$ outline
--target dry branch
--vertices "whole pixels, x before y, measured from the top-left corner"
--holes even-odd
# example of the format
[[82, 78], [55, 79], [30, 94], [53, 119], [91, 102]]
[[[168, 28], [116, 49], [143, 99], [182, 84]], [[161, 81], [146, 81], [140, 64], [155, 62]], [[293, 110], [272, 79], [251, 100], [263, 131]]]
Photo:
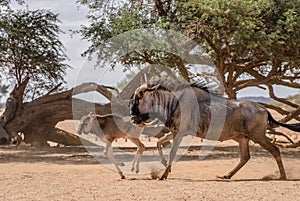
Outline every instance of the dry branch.
[[283, 98], [279, 98], [275, 95], [274, 90], [272, 85], [266, 85], [268, 86], [270, 98], [272, 98], [272, 99], [285, 104], [290, 106], [294, 108], [298, 108], [299, 107], [298, 105], [291, 102]]
[[282, 122], [287, 122], [294, 118], [295, 119], [299, 121], [300, 121], [300, 116], [299, 118], [300, 114], [300, 105], [297, 109], [291, 112], [282, 119]]
[[266, 133], [269, 134], [271, 134], [285, 137], [290, 143], [294, 144], [293, 140], [291, 140], [291, 138], [284, 134], [280, 132], [274, 130], [270, 130]]
[[295, 148], [300, 147], [300, 140], [299, 142], [289, 145], [284, 146], [282, 147], [289, 148]]

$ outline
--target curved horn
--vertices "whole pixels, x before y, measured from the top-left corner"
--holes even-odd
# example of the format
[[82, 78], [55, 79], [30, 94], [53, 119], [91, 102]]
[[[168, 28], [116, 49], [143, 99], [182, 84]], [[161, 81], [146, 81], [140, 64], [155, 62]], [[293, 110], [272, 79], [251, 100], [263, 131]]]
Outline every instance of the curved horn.
[[146, 90], [149, 91], [153, 91], [157, 90], [160, 86], [160, 84], [156, 84], [158, 85], [155, 85], [152, 87]]

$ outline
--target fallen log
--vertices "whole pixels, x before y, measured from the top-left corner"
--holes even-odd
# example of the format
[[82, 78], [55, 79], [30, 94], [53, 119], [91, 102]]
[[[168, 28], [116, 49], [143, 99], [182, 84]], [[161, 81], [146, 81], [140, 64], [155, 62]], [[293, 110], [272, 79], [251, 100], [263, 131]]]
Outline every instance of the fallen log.
[[[73, 97], [74, 94], [84, 93], [90, 91], [98, 90], [104, 93], [105, 89], [101, 86], [94, 83], [86, 83], [66, 91], [50, 95], [43, 96], [30, 102], [25, 102], [20, 107], [19, 101], [14, 99], [15, 95], [8, 100], [11, 103], [19, 103], [17, 104], [7, 104], [6, 109], [1, 118], [5, 120], [3, 124], [1, 135], [5, 135], [5, 131], [12, 137], [14, 133], [23, 133], [25, 143], [28, 143], [34, 146], [47, 146], [48, 137], [58, 122], [68, 119], [79, 119], [84, 114], [94, 111], [99, 114], [104, 114], [111, 113], [111, 107], [110, 103], [106, 104], [97, 104], [78, 99]], [[109, 95], [108, 90], [107, 90], [105, 95]], [[70, 141], [68, 144], [72, 144]], [[17, 93], [13, 91], [12, 93]]]
[[54, 128], [49, 134], [48, 139], [48, 141], [50, 141], [67, 146], [83, 146], [81, 145], [90, 146], [99, 146], [99, 145], [87, 139], [83, 138], [82, 137], [69, 132], [58, 128]]
[[[69, 90], [53, 94], [51, 94], [54, 90], [30, 102], [23, 102], [24, 95], [24, 91], [30, 78], [25, 79], [20, 86], [16, 86], [11, 93], [10, 97], [7, 101], [6, 109], [1, 117], [3, 119], [2, 126], [0, 126], [0, 136], [7, 141], [7, 134], [10, 138], [19, 133], [23, 133], [25, 143], [28, 143], [34, 146], [47, 146], [47, 142], [51, 136], [54, 137], [56, 123], [69, 119], [80, 119], [82, 115], [92, 112], [103, 115], [112, 113], [126, 116], [129, 115], [128, 100], [136, 88], [140, 85], [140, 80], [146, 73], [149, 77], [150, 80], [151, 76], [156, 76], [161, 72], [168, 70], [160, 67], [161, 66], [153, 66], [149, 65], [140, 72], [135, 77], [120, 93], [117, 91], [118, 95], [114, 96], [110, 90], [116, 90], [112, 87], [108, 87], [94, 83], [84, 83]], [[97, 104], [74, 98], [74, 96], [88, 92], [96, 92], [102, 95], [111, 102], [107, 104]], [[64, 144], [76, 144], [72, 137], [69, 136], [64, 139]], [[56, 134], [54, 138], [58, 141], [58, 134]], [[62, 138], [64, 133], [60, 133]], [[164, 136], [164, 133], [159, 134]], [[171, 75], [171, 73], [166, 72]]]

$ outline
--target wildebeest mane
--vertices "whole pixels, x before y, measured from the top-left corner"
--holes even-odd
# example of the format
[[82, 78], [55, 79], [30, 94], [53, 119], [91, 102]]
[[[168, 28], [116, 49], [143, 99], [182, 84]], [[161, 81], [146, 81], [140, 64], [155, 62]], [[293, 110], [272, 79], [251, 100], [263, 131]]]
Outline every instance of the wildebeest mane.
[[199, 88], [210, 94], [217, 95], [217, 96], [221, 96], [223, 95], [215, 91], [215, 87], [218, 86], [214, 83], [207, 83], [207, 82], [203, 80], [199, 80], [191, 82], [187, 82], [179, 84], [172, 82], [166, 82], [162, 80], [158, 80], [154, 85], [160, 85], [158, 88], [158, 89], [172, 91], [177, 91], [188, 88], [193, 87]]

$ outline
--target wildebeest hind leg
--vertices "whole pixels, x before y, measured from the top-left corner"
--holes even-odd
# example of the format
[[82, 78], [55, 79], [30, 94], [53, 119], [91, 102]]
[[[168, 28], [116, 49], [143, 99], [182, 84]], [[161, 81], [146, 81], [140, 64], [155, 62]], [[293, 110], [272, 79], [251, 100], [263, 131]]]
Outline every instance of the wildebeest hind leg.
[[117, 171], [121, 178], [121, 179], [125, 179], [125, 177], [122, 172], [118, 166], [118, 164], [115, 160], [113, 154], [113, 150], [111, 144], [111, 142], [106, 142], [106, 145], [104, 154], [114, 165]]
[[224, 176], [217, 176], [218, 178], [225, 179], [229, 179], [235, 174], [247, 163], [250, 158], [249, 147], [249, 140], [248, 138], [244, 136], [241, 136], [239, 137], [235, 139], [233, 139], [239, 143], [240, 153], [240, 161], [236, 167], [226, 175]]
[[264, 137], [258, 140], [257, 143], [259, 143], [261, 146], [272, 154], [276, 161], [280, 172], [280, 178], [278, 179], [285, 180], [286, 180], [286, 175], [283, 164], [281, 158], [280, 152], [278, 147], [271, 142], [270, 139], [265, 136]]

